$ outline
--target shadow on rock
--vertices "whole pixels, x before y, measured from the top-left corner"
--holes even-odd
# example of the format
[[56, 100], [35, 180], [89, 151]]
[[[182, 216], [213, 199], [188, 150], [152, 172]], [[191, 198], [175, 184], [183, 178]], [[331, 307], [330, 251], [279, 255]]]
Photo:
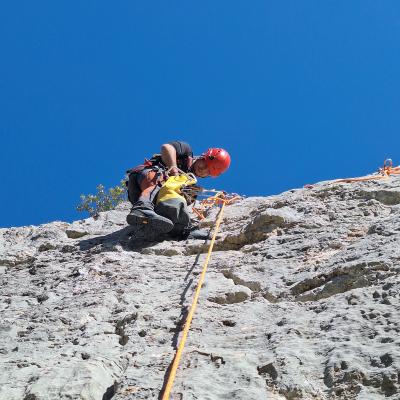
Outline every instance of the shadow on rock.
[[148, 247], [154, 244], [154, 242], [144, 241], [144, 240], [133, 237], [133, 228], [130, 226], [128, 226], [119, 230], [106, 235], [96, 237], [89, 239], [79, 241], [79, 247], [81, 251], [86, 251], [95, 248], [100, 252], [107, 251], [113, 251], [118, 244], [126, 251], [136, 251], [143, 248]]

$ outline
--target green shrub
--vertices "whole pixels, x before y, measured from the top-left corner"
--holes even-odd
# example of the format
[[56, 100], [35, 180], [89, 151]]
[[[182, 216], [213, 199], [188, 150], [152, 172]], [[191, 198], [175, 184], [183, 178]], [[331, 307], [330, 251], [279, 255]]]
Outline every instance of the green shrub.
[[96, 188], [98, 193], [94, 194], [82, 195], [80, 196], [81, 202], [76, 208], [77, 211], [84, 211], [88, 212], [91, 217], [96, 217], [100, 212], [114, 209], [119, 204], [127, 200], [127, 193], [125, 184], [125, 180], [122, 180], [119, 185], [109, 189], [106, 191], [103, 185], [99, 184]]

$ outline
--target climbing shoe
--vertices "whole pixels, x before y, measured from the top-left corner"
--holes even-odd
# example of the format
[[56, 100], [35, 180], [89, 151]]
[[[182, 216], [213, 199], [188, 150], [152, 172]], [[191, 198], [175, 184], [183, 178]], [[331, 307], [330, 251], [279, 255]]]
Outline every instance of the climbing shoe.
[[134, 228], [133, 232], [133, 236], [137, 238], [141, 238], [149, 240], [154, 240], [161, 234], [167, 233], [173, 229], [174, 225], [172, 221], [155, 213], [154, 211], [146, 209], [132, 209], [128, 215], [126, 219], [129, 224]]
[[212, 239], [212, 236], [210, 234], [209, 230], [203, 229], [196, 229], [191, 231], [190, 231], [187, 236], [186, 239], [203, 240], [207, 240]]
[[211, 233], [209, 229], [200, 229], [198, 225], [199, 224], [193, 224], [191, 223], [180, 232], [179, 237], [174, 237], [178, 240], [194, 239], [195, 240], [207, 240], [212, 239]]

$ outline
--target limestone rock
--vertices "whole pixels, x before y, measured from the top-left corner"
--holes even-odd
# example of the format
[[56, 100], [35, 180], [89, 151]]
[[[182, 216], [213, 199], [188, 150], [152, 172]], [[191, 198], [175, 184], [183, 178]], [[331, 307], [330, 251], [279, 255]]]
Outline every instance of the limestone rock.
[[[272, 399], [400, 399], [400, 177], [385, 180], [354, 183], [323, 182], [310, 189], [291, 190], [276, 196], [247, 198], [227, 207], [209, 267], [173, 389], [173, 399], [238, 399], [249, 400]], [[115, 210], [71, 224], [60, 222], [20, 228], [0, 229], [0, 400], [22, 400], [85, 399], [89, 400], [158, 399], [164, 384], [167, 370], [172, 360], [194, 292], [209, 243], [195, 240], [180, 241], [164, 240], [158, 243], [137, 243], [131, 237], [131, 229], [124, 221], [130, 205], [122, 204]], [[219, 211], [215, 208], [202, 223], [203, 228], [211, 228]]]

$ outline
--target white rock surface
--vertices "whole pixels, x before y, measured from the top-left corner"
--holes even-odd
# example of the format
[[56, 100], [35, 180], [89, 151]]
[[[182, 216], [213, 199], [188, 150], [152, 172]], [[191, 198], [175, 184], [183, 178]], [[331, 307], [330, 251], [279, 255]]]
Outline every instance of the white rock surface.
[[[173, 390], [173, 399], [234, 399], [249, 400], [272, 399], [400, 399], [400, 277], [400, 177], [385, 180], [348, 184], [322, 183], [311, 189], [298, 189], [268, 198], [249, 198], [227, 207]], [[163, 386], [197, 282], [208, 244], [201, 241], [165, 241], [141, 247], [129, 240], [130, 229], [124, 221], [129, 205], [125, 204], [114, 211], [103, 213], [96, 220], [92, 218], [72, 223], [56, 222], [36, 227], [0, 229], [0, 400], [103, 399], [158, 399]], [[218, 213], [214, 209], [203, 223], [210, 228]]]

